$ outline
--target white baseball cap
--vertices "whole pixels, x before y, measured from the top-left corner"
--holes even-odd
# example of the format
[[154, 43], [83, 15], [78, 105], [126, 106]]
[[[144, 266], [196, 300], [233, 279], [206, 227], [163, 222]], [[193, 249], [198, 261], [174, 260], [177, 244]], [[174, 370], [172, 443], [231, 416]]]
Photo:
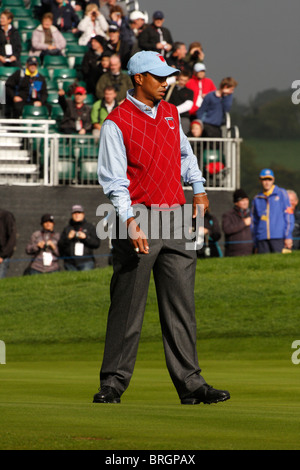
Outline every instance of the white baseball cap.
[[146, 20], [146, 18], [144, 14], [140, 11], [136, 10], [137, 11], [132, 11], [129, 16], [130, 21], [134, 21], [140, 19]]
[[199, 62], [195, 64], [193, 69], [195, 73], [196, 72], [197, 73], [201, 71], [205, 71], [206, 69], [205, 65], [202, 63]]

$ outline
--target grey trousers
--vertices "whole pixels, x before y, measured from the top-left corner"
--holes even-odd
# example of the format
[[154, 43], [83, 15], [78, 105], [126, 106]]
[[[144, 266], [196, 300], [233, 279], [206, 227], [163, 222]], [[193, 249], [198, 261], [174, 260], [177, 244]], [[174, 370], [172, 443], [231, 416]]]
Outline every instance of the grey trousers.
[[111, 303], [108, 315], [105, 346], [103, 361], [100, 372], [100, 381], [101, 387], [108, 386], [115, 388], [121, 395], [128, 386], [134, 369], [147, 298], [149, 283], [152, 270], [154, 276], [166, 362], [169, 373], [180, 398], [194, 391], [206, 382], [200, 374], [196, 345], [196, 327], [194, 297], [194, 292], [196, 261], [196, 252], [192, 250], [186, 250], [186, 238], [176, 239], [172, 236], [168, 238], [152, 239], [148, 237], [149, 247], [149, 254], [137, 254], [128, 240], [113, 240], [113, 274], [111, 282]]

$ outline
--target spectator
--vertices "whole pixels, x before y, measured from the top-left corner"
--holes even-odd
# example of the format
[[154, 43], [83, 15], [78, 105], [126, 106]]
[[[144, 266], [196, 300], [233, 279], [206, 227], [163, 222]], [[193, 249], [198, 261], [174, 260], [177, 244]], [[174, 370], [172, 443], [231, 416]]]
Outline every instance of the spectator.
[[224, 122], [225, 114], [229, 112], [231, 108], [233, 97], [233, 93], [238, 83], [231, 77], [222, 79], [218, 90], [208, 93], [204, 98], [201, 107], [196, 113], [197, 119], [200, 119], [203, 124], [203, 128], [202, 137], [222, 137], [221, 127]]
[[[48, 96], [46, 80], [44, 76], [39, 73], [37, 57], [29, 57], [26, 63], [25, 71], [24, 69], [17, 70], [6, 80], [6, 117], [10, 117], [12, 112], [14, 118], [19, 118], [22, 114], [23, 109], [25, 105], [43, 106], [47, 104], [47, 100]], [[49, 106], [47, 111], [50, 111]]]
[[0, 21], [0, 66], [6, 66], [21, 67], [20, 58], [22, 48], [22, 44], [20, 36], [18, 31], [12, 24], [14, 16], [9, 10], [4, 10], [1, 12]]
[[78, 29], [81, 34], [78, 41], [79, 45], [88, 45], [92, 37], [99, 35], [105, 38], [108, 31], [108, 23], [100, 11], [97, 5], [93, 3], [87, 5], [84, 18], [80, 21], [78, 25]]
[[95, 227], [90, 223], [86, 221], [83, 207], [80, 205], [74, 205], [72, 208], [71, 218], [68, 224], [64, 229], [62, 233], [58, 244], [61, 256], [64, 258], [64, 266], [67, 271], [85, 271], [93, 269], [95, 266], [95, 261], [93, 253], [93, 250], [98, 248], [100, 245], [100, 241], [97, 236]]
[[177, 69], [188, 72], [190, 74], [191, 74], [193, 69], [189, 66], [186, 60], [185, 60], [187, 52], [186, 45], [182, 42], [175, 42], [173, 46], [171, 55], [167, 58], [167, 61], [168, 65], [172, 66]]
[[117, 54], [113, 54], [110, 59], [110, 66], [109, 71], [102, 75], [98, 81], [96, 87], [96, 95], [98, 99], [102, 99], [104, 96], [104, 89], [109, 85], [113, 86], [117, 93], [117, 102], [120, 104], [126, 97], [127, 90], [131, 88], [132, 84], [130, 79], [127, 73], [121, 70], [121, 62], [120, 58]]
[[243, 189], [237, 189], [233, 195], [234, 206], [231, 210], [223, 214], [222, 219], [222, 228], [225, 234], [225, 256], [234, 256], [251, 255], [253, 252], [253, 244], [251, 228], [251, 216], [249, 206], [249, 197]]
[[122, 69], [125, 69], [128, 61], [130, 57], [131, 47], [130, 49], [130, 44], [123, 39], [121, 39], [120, 30], [118, 26], [112, 23], [109, 27], [109, 39], [107, 43], [107, 50], [112, 54], [117, 54], [120, 56]]
[[287, 190], [288, 195], [289, 197], [290, 205], [292, 209], [294, 214], [295, 222], [293, 233], [293, 249], [300, 249], [300, 210], [296, 211], [299, 201], [298, 196], [296, 192], [292, 190]]
[[125, 1], [113, 0], [104, 0], [104, 2], [101, 2], [100, 10], [103, 15], [107, 21], [108, 23], [110, 20], [110, 18], [111, 8], [116, 6], [117, 5], [121, 7], [123, 11], [125, 16], [127, 16], [128, 12], [127, 6]]
[[59, 264], [58, 259], [59, 255], [58, 246], [59, 234], [54, 232], [54, 217], [50, 214], [44, 214], [41, 218], [42, 229], [34, 232], [31, 236], [30, 240], [26, 248], [26, 253], [33, 256], [30, 266], [26, 269], [25, 274], [30, 274], [28, 275], [37, 274], [50, 273], [59, 271]]
[[[201, 137], [202, 131], [202, 125], [201, 121], [197, 120], [193, 120], [190, 124], [190, 129], [186, 136], [199, 139]], [[199, 164], [201, 160], [201, 155], [203, 152], [203, 146], [200, 140], [196, 140], [198, 141], [191, 141], [190, 143], [192, 147], [193, 151], [197, 158]]]
[[71, 3], [64, 0], [43, 0], [43, 5], [46, 6], [53, 15], [53, 25], [57, 27], [61, 32], [71, 32], [75, 35], [78, 31], [77, 26], [79, 22], [79, 18]]
[[185, 59], [190, 69], [193, 70], [196, 63], [202, 63], [204, 60], [205, 54], [204, 54], [202, 46], [200, 42], [194, 41], [196, 42], [192, 42], [189, 46], [188, 52]]
[[3, 209], [0, 209], [0, 279], [4, 278], [6, 275], [9, 267], [10, 259], [12, 256], [15, 249], [16, 243], [16, 224], [15, 219], [12, 213]]
[[193, 106], [189, 112], [192, 119], [196, 119], [196, 114], [202, 103], [204, 97], [209, 93], [217, 89], [214, 83], [211, 79], [206, 77], [206, 68], [204, 64], [196, 63], [193, 69], [193, 74], [187, 83], [186, 86], [194, 92], [194, 99]]
[[201, 226], [199, 229], [200, 240], [203, 245], [201, 249], [197, 249], [197, 258], [221, 257], [223, 256], [222, 252], [218, 243], [218, 241], [221, 237], [221, 232], [217, 218], [212, 214], [209, 209], [208, 209], [204, 216], [204, 221], [203, 234], [201, 234]]
[[106, 45], [107, 42], [103, 36], [97, 35], [91, 39], [91, 46], [85, 54], [83, 58], [82, 63], [81, 69], [85, 83], [87, 88], [87, 92], [95, 95], [95, 90], [96, 84], [100, 77], [104, 72], [101, 62]]
[[57, 27], [53, 25], [53, 13], [45, 13], [42, 18], [41, 23], [33, 32], [31, 41], [32, 45], [30, 50], [29, 55], [34, 56], [39, 56], [41, 59], [42, 64], [43, 60], [46, 55], [63, 55], [64, 50], [66, 46], [66, 41], [64, 37]]
[[136, 52], [140, 51], [139, 44], [139, 37], [143, 30], [147, 27], [145, 23], [146, 18], [145, 16], [141, 11], [135, 10], [130, 13], [129, 18], [128, 28], [129, 30], [128, 39], [128, 43], [130, 47], [131, 53], [133, 56]]
[[293, 242], [292, 236], [294, 225], [294, 218], [293, 211], [290, 204], [289, 197], [286, 190], [274, 184], [275, 180], [274, 174], [271, 169], [263, 169], [259, 176], [262, 188], [262, 192], [253, 198], [252, 209], [253, 236], [256, 248], [258, 253], [271, 253], [275, 252], [280, 253], [284, 248], [291, 250]]
[[92, 127], [90, 113], [91, 115], [91, 108], [84, 103], [87, 93], [85, 88], [81, 86], [77, 86], [74, 91], [74, 99], [66, 99], [65, 95], [65, 91], [61, 88], [58, 92], [59, 98], [59, 103], [64, 113], [61, 123], [60, 128], [61, 132], [68, 134], [77, 133], [81, 135], [91, 132]]
[[153, 15], [153, 20], [151, 24], [146, 27], [144, 31], [140, 34], [139, 39], [139, 45], [140, 49], [144, 50], [155, 51], [159, 52], [162, 56], [166, 56], [167, 53], [170, 52], [173, 46], [173, 41], [172, 36], [169, 30], [162, 26], [165, 20], [164, 14], [160, 11], [156, 11]]
[[190, 127], [190, 122], [189, 111], [193, 105], [193, 91], [187, 88], [186, 85], [189, 79], [189, 73], [185, 71], [181, 71], [178, 77], [170, 77], [175, 82], [171, 84], [167, 93], [166, 100], [176, 106], [180, 115], [181, 121], [182, 126], [184, 133], [188, 134]]
[[113, 86], [107, 86], [104, 90], [104, 95], [103, 99], [97, 100], [93, 105], [91, 113], [91, 120], [93, 128], [92, 132], [95, 138], [99, 139], [101, 127], [104, 121], [108, 115], [114, 108], [118, 106], [118, 104], [116, 100], [117, 94]]
[[123, 10], [119, 5], [116, 5], [111, 7], [110, 11], [110, 15], [109, 24], [118, 26], [118, 27], [120, 31], [120, 38], [122, 41], [129, 42], [130, 36], [129, 26], [129, 22], [128, 17], [125, 16]]

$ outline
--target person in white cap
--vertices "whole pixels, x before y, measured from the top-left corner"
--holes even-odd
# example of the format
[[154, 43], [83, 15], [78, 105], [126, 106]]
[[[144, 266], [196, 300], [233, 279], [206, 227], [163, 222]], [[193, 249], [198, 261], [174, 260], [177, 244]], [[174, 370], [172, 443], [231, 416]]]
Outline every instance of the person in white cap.
[[202, 103], [204, 97], [210, 92], [216, 90], [216, 87], [212, 79], [206, 77], [206, 67], [202, 62], [197, 62], [194, 66], [193, 70], [193, 74], [189, 81], [187, 82], [186, 87], [190, 89], [194, 92], [194, 98], [193, 105], [189, 112], [191, 119], [195, 119], [197, 110], [199, 109]]
[[[182, 404], [216, 403], [230, 398], [229, 392], [215, 389], [208, 385], [201, 375], [197, 357], [194, 288], [196, 265], [196, 251], [187, 249], [187, 238], [183, 216], [185, 200], [181, 179], [193, 186], [193, 218], [199, 209], [203, 214], [210, 206], [204, 187], [205, 182], [187, 138], [182, 130], [177, 107], [163, 100], [167, 86], [167, 77], [179, 71], [168, 65], [162, 55], [153, 51], [142, 51], [132, 56], [127, 67], [135, 89], [128, 91], [126, 100], [109, 114], [101, 129], [99, 149], [98, 176], [105, 195], [109, 197], [117, 213], [117, 225], [125, 235], [113, 236], [113, 275], [111, 283], [111, 303], [108, 318], [104, 356], [100, 372], [100, 391], [94, 395], [94, 403], [120, 403], [120, 398], [128, 386], [133, 372], [142, 325], [151, 273], [153, 268], [167, 366], [172, 380]], [[169, 210], [169, 235], [161, 236], [165, 228], [163, 215]], [[135, 218], [137, 209], [143, 211], [143, 221], [138, 222]], [[149, 230], [146, 237], [145, 224]]]

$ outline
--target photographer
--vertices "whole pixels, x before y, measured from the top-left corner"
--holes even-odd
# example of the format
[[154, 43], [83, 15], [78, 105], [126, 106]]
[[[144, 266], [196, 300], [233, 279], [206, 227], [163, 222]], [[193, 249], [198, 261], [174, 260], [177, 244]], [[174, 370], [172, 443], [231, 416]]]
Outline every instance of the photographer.
[[74, 205], [72, 208], [72, 214], [68, 226], [65, 227], [62, 233], [58, 244], [61, 256], [64, 258], [64, 266], [67, 271], [84, 271], [93, 269], [95, 266], [95, 260], [92, 251], [100, 246], [100, 241], [97, 236], [95, 227], [86, 221], [83, 207], [80, 205]]
[[59, 271], [59, 265], [58, 260], [59, 254], [58, 247], [59, 233], [54, 233], [54, 217], [50, 214], [46, 214], [42, 216], [41, 221], [42, 229], [34, 232], [26, 248], [26, 253], [33, 256], [30, 266], [26, 269], [24, 274], [30, 274], [28, 275], [37, 274], [50, 273]]
[[203, 63], [205, 55], [202, 46], [200, 42], [194, 41], [196, 42], [192, 42], [189, 46], [188, 53], [187, 53], [185, 58], [186, 62], [191, 70], [193, 70], [195, 64], [199, 62]]
[[99, 10], [98, 5], [91, 3], [86, 7], [85, 14], [84, 18], [79, 22], [78, 27], [79, 32], [82, 33], [78, 41], [79, 45], [88, 45], [92, 37], [99, 35], [106, 38], [106, 34], [108, 30], [108, 24], [106, 20]]

